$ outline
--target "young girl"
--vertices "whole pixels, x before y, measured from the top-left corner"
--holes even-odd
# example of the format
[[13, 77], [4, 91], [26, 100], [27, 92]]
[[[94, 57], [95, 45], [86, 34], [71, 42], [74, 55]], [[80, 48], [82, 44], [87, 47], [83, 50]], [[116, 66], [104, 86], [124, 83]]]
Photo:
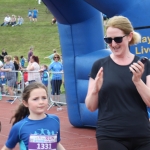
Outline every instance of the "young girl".
[[40, 149], [55, 150], [65, 150], [65, 149], [60, 143], [60, 126], [59, 119], [56, 115], [45, 114], [45, 111], [47, 107], [48, 103], [48, 94], [45, 86], [41, 83], [33, 82], [24, 89], [22, 96], [22, 103], [14, 115], [11, 119], [11, 121], [13, 125], [8, 137], [7, 141], [5, 145], [1, 150], [9, 150], [14, 149], [17, 143], [19, 143], [20, 147], [21, 150], [36, 150]]
[[22, 55], [20, 58], [20, 63], [22, 68], [26, 67], [25, 66], [25, 59]]
[[41, 79], [43, 84], [47, 87], [48, 85], [48, 73], [47, 75], [48, 71], [48, 66], [47, 65], [43, 65], [42, 67], [41, 65], [41, 69], [40, 72], [42, 72], [41, 75]]

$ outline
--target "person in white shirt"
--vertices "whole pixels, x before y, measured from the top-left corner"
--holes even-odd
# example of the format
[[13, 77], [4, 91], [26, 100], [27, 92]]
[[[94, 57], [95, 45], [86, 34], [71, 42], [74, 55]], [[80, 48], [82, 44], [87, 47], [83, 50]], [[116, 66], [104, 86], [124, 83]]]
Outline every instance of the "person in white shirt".
[[29, 70], [28, 75], [28, 81], [29, 83], [34, 82], [41, 82], [40, 71], [39, 73], [40, 68], [39, 64], [39, 60], [38, 56], [34, 56], [34, 55], [30, 57], [30, 60], [28, 65], [26, 69], [28, 72]]
[[8, 15], [4, 18], [4, 22], [1, 24], [1, 26], [5, 26], [9, 24], [11, 20], [10, 16]]

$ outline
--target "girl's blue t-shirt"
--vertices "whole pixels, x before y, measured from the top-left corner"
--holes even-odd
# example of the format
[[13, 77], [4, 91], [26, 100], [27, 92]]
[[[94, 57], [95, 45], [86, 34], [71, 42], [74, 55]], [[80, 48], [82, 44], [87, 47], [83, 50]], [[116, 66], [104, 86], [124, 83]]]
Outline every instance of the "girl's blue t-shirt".
[[19, 143], [20, 149], [21, 150], [28, 150], [29, 139], [30, 135], [43, 135], [48, 136], [57, 135], [57, 143], [60, 142], [60, 124], [59, 119], [56, 115], [48, 114], [47, 114], [45, 118], [40, 120], [31, 120], [27, 117], [23, 119], [15, 124], [13, 126], [10, 132], [7, 140], [5, 145], [10, 149], [14, 149], [17, 143]]

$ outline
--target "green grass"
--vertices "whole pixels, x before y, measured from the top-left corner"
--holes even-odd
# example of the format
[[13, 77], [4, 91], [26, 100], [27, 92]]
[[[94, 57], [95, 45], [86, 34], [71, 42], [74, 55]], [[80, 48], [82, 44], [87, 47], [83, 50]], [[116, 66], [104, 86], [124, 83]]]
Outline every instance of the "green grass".
[[[40, 6], [36, 0], [0, 0], [0, 24], [3, 23], [4, 18], [7, 14], [11, 16], [13, 14], [17, 16], [22, 16], [24, 19], [24, 23], [22, 26], [10, 27], [1, 27], [0, 25], [0, 53], [3, 48], [5, 48], [9, 55], [15, 56], [16, 55], [20, 57], [22, 55], [26, 58], [30, 47], [33, 46], [34, 48], [34, 55], [38, 56], [40, 60], [40, 64], [45, 64], [49, 65], [50, 64], [50, 60], [48, 59], [44, 59], [44, 57], [49, 56], [52, 52], [53, 54], [53, 49], [57, 49], [57, 51], [59, 54], [61, 53], [60, 48], [59, 36], [58, 31], [57, 25], [51, 25], [51, 20], [54, 16], [50, 13], [46, 14], [46, 6], [42, 3]], [[30, 22], [27, 16], [27, 13], [29, 8], [33, 9], [34, 8], [38, 9], [39, 12], [38, 17], [38, 22], [34, 23], [35, 22]], [[62, 85], [61, 90], [63, 94], [64, 92], [64, 88]]]
[[[46, 11], [46, 7], [43, 3], [39, 5], [36, 0], [1, 0], [0, 3], [0, 22], [2, 23], [4, 18], [7, 14], [11, 15], [13, 14], [17, 16], [19, 15], [23, 17], [24, 19], [24, 23], [22, 26], [10, 27], [0, 27], [0, 35], [1, 49], [4, 48], [7, 50], [8, 54], [12, 55], [12, 56], [16, 55], [20, 57], [22, 54], [26, 58], [27, 58], [27, 54], [30, 47], [33, 46], [34, 48], [34, 55], [35, 55], [39, 56], [41, 65], [42, 64], [46, 64], [48, 65], [50, 61], [48, 59], [44, 59], [45, 56], [49, 56], [52, 53], [53, 49], [57, 49], [57, 53], [61, 53], [60, 48], [59, 36], [58, 31], [57, 25], [51, 25], [51, 20], [53, 17], [51, 13], [47, 14]], [[38, 21], [39, 22], [33, 23], [35, 22], [30, 22], [27, 16], [27, 13], [29, 8], [33, 9], [34, 7], [39, 10]]]

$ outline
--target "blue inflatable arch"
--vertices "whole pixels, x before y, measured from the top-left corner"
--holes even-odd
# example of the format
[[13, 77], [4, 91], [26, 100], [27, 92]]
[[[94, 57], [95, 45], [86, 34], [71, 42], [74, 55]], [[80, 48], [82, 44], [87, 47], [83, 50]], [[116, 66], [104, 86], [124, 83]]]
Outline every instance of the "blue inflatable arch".
[[[101, 12], [105, 14], [109, 17], [116, 15], [123, 15], [129, 18], [139, 33], [148, 38], [150, 31], [150, 15], [149, 11], [150, 1], [148, 0], [143, 1], [141, 0], [128, 0], [124, 1], [118, 0], [71, 0], [43, 0], [44, 3], [56, 18], [57, 19], [60, 38], [60, 41], [63, 59], [64, 69], [64, 73], [66, 93], [66, 97], [68, 112], [69, 119], [71, 124], [76, 127], [91, 126], [95, 127], [97, 119], [97, 111], [93, 112], [93, 113], [88, 110], [85, 105], [85, 98], [87, 93], [89, 74], [94, 61], [100, 58], [108, 56], [111, 50], [105, 49], [105, 44], [103, 39], [104, 35], [103, 20]], [[139, 55], [143, 55], [150, 56], [149, 47], [148, 41], [144, 43], [145, 39], [139, 46], [135, 46], [131, 47], [131, 51]]]

